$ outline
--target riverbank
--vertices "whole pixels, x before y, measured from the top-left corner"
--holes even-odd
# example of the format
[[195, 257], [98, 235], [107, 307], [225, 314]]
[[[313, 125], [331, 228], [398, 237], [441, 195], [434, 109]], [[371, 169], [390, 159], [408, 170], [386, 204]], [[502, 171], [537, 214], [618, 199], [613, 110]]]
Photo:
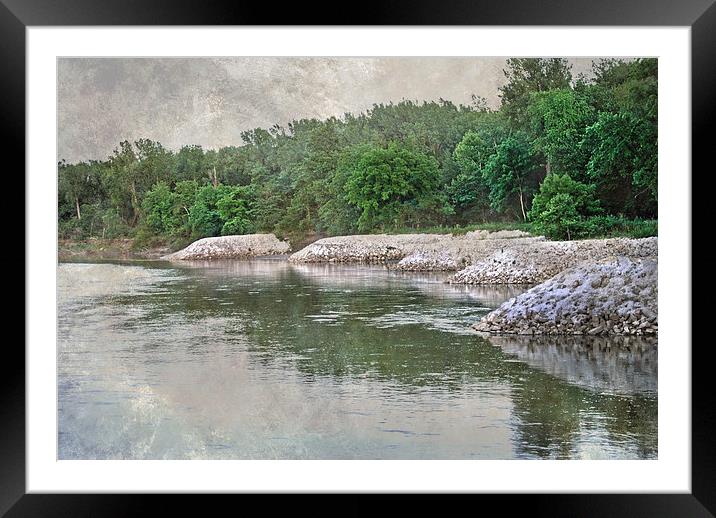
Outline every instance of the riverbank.
[[204, 238], [194, 242], [185, 248], [176, 252], [162, 256], [163, 260], [201, 260], [224, 259], [239, 259], [263, 256], [287, 254], [291, 250], [289, 242], [280, 240], [273, 234], [247, 234], [245, 235], [236, 235]]
[[525, 245], [544, 240], [541, 236], [536, 237], [519, 230], [490, 232], [482, 230], [477, 230], [460, 235], [444, 234], [381, 234], [340, 236], [321, 239], [294, 253], [288, 260], [297, 263], [338, 263], [393, 264], [392, 268], [409, 271], [457, 270], [505, 246]]
[[[288, 257], [290, 264], [383, 264], [393, 271], [456, 272], [446, 280], [451, 284], [498, 285], [539, 285], [510, 300], [475, 324], [475, 330], [493, 334], [548, 334], [632, 335], [655, 336], [657, 332], [657, 238], [631, 239], [622, 238], [565, 242], [555, 242], [519, 231], [473, 231], [463, 235], [437, 234], [358, 235], [319, 239]], [[245, 259], [275, 255], [282, 262], [291, 245], [272, 234], [253, 234], [200, 239], [180, 251], [171, 253], [165, 246], [135, 250], [131, 240], [84, 242], [59, 242], [60, 260], [95, 259], [143, 259], [186, 260]]]
[[450, 283], [461, 284], [534, 284], [543, 282], [558, 274], [583, 262], [593, 262], [615, 257], [626, 257], [635, 259], [650, 258], [656, 259], [658, 252], [658, 238], [650, 237], [639, 239], [615, 238], [574, 241], [543, 241], [530, 243], [526, 246], [521, 243], [510, 244], [476, 261], [457, 273], [450, 279]]
[[319, 240], [291, 256], [289, 260], [295, 263], [383, 263], [395, 270], [416, 271], [458, 271], [447, 282], [454, 284], [511, 285], [539, 285], [507, 302], [474, 325], [476, 330], [490, 334], [561, 335], [632, 335], [653, 337], [658, 333], [657, 306], [658, 237], [635, 239], [620, 238], [557, 242], [519, 232], [483, 232], [468, 233], [462, 236], [428, 234], [347, 236]]
[[300, 243], [298, 248], [272, 234], [256, 234], [203, 238], [178, 251], [167, 244], [139, 247], [132, 238], [118, 239], [58, 240], [58, 253], [60, 260], [88, 258], [115, 259], [237, 259], [294, 252], [288, 259], [293, 263], [387, 264], [389, 268], [404, 271], [456, 271], [450, 282], [469, 284], [532, 284], [540, 282], [584, 260], [597, 260], [611, 256], [644, 257], [656, 257], [658, 250], [657, 237], [637, 239], [618, 238], [571, 241], [550, 241], [541, 236], [533, 236], [521, 230], [503, 230], [497, 231], [477, 230], [459, 234], [381, 234], [338, 236]]
[[586, 334], [591, 335], [656, 335], [658, 328], [658, 264], [656, 259], [632, 259], [620, 257], [616, 259], [598, 262], [584, 262], [553, 277], [547, 281], [504, 303], [473, 326], [475, 330], [492, 334], [552, 335]]
[[134, 239], [99, 239], [95, 238], [81, 241], [75, 240], [58, 240], [58, 260], [63, 261], [83, 259], [105, 259], [109, 260], [116, 259], [120, 260], [137, 259], [158, 259], [173, 251], [167, 246], [136, 247]]
[[296, 263], [348, 263], [386, 264], [391, 268], [404, 271], [456, 271], [450, 282], [457, 284], [536, 284], [584, 261], [597, 261], [612, 257], [649, 258], [658, 255], [658, 238], [652, 237], [639, 239], [617, 238], [574, 241], [550, 241], [541, 236], [533, 236], [521, 231], [475, 231], [461, 235], [429, 234], [365, 235], [343, 236], [320, 239], [290, 256], [289, 261]]

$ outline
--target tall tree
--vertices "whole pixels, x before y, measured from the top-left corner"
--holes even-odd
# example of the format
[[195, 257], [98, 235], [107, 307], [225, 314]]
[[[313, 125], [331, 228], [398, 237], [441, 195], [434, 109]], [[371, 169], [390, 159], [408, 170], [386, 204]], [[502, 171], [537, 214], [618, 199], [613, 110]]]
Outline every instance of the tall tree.
[[632, 216], [655, 217], [658, 191], [658, 68], [656, 59], [646, 58], [633, 60], [602, 60], [594, 64], [595, 76], [593, 84], [585, 91], [602, 107], [595, 122], [586, 129], [580, 148], [590, 157], [585, 169], [589, 180], [597, 185], [597, 193], [610, 213], [621, 213]]
[[531, 149], [531, 144], [526, 134], [517, 131], [501, 141], [487, 161], [483, 170], [483, 175], [488, 186], [491, 205], [495, 211], [504, 211], [509, 198], [515, 196], [519, 203], [520, 213], [523, 220], [527, 220], [528, 203], [538, 186], [537, 175], [539, 168], [539, 164]]
[[535, 148], [545, 156], [545, 173], [550, 174], [553, 170], [558, 173], [567, 173], [581, 177], [588, 159], [580, 145], [587, 127], [595, 121], [596, 113], [583, 96], [570, 89], [559, 89], [531, 94], [527, 110], [529, 129], [534, 139]]
[[526, 112], [531, 93], [548, 91], [548, 90], [569, 88], [572, 79], [571, 66], [565, 58], [512, 58], [507, 60], [507, 68], [503, 70], [507, 82], [499, 88], [502, 105], [502, 110], [512, 122], [514, 126], [520, 126], [526, 119]]
[[490, 205], [489, 196], [489, 185], [485, 177], [485, 168], [488, 161], [495, 152], [499, 143], [509, 135], [509, 131], [505, 125], [503, 119], [495, 114], [481, 119], [480, 124], [465, 133], [462, 139], [455, 148], [453, 155], [459, 173], [451, 179], [448, 189], [450, 200], [459, 216], [460, 220], [467, 222], [478, 214], [484, 217]]
[[358, 226], [360, 230], [368, 230], [378, 226], [382, 228], [400, 225], [401, 210], [408, 204], [416, 206], [426, 206], [431, 194], [435, 191], [439, 181], [438, 163], [433, 157], [410, 148], [402, 144], [391, 142], [386, 148], [367, 146], [358, 150], [356, 161], [345, 186], [346, 200], [361, 210]]
[[175, 157], [175, 176], [177, 181], [188, 180], [194, 180], [202, 182], [206, 180], [209, 174], [210, 168], [202, 146], [196, 145], [185, 145], [180, 148]]
[[67, 202], [73, 204], [78, 221], [82, 219], [81, 209], [81, 205], [97, 192], [98, 185], [98, 180], [96, 175], [96, 171], [90, 163], [86, 162], [82, 162], [75, 164], [68, 164], [62, 160], [58, 165], [58, 192], [60, 196], [65, 198]]

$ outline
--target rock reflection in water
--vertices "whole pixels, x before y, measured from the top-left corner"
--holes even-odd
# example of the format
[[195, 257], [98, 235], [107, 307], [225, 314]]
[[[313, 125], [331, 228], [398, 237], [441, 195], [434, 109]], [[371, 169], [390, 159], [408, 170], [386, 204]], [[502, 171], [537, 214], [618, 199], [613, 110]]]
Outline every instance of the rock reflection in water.
[[606, 337], [584, 336], [543, 336], [501, 335], [489, 337], [490, 343], [501, 348], [504, 352], [533, 367], [571, 383], [599, 392], [613, 394], [657, 394], [658, 374], [657, 349], [655, 339], [622, 336]]

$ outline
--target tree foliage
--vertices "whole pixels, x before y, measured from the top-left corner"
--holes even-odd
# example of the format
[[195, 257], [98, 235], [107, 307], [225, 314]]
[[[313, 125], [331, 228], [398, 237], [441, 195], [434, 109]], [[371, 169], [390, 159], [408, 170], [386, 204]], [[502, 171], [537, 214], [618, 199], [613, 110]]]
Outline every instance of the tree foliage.
[[434, 201], [433, 196], [439, 185], [439, 172], [437, 160], [433, 157], [395, 142], [390, 142], [386, 148], [374, 146], [364, 146], [355, 151], [355, 158], [345, 185], [346, 200], [361, 211], [357, 224], [360, 231], [379, 227], [383, 230], [386, 226], [397, 228], [403, 225], [402, 216], [415, 216], [414, 212], [429, 208]]
[[523, 219], [526, 220], [527, 204], [538, 185], [537, 175], [539, 166], [531, 149], [530, 143], [525, 133], [519, 132], [508, 136], [498, 144], [486, 162], [483, 172], [483, 176], [489, 187], [489, 197], [492, 208], [497, 211], [506, 211], [507, 202], [511, 197], [515, 197], [519, 200], [520, 213]]
[[522, 126], [526, 118], [526, 112], [532, 93], [560, 89], [568, 89], [572, 78], [571, 67], [565, 58], [513, 58], [507, 60], [507, 67], [504, 71], [507, 81], [500, 89], [502, 104], [502, 110], [515, 126]]
[[235, 145], [210, 150], [190, 143], [173, 151], [150, 139], [121, 142], [106, 160], [58, 164], [58, 212], [60, 236], [76, 238], [145, 235], [176, 240], [249, 232], [274, 232], [300, 240], [307, 236], [386, 231], [429, 226], [532, 220], [535, 225], [552, 225], [549, 235], [567, 238], [589, 234], [580, 221], [596, 221], [583, 200], [586, 187], [602, 209], [601, 222], [612, 227], [625, 218], [655, 218], [657, 211], [658, 171], [657, 164], [658, 74], [656, 59], [600, 60], [593, 63], [593, 75], [573, 80], [566, 59], [508, 59], [499, 110], [490, 110], [483, 99], [474, 96], [471, 105], [456, 105], [446, 100], [376, 104], [364, 112], [325, 119], [303, 119], [243, 132]]
[[543, 92], [532, 93], [527, 109], [530, 133], [533, 137], [534, 149], [545, 157], [546, 173], [578, 173], [583, 170], [588, 156], [580, 145], [585, 135], [586, 128], [592, 124], [596, 117], [595, 110], [582, 95], [570, 89], [560, 89]]
[[590, 217], [601, 213], [601, 208], [599, 202], [594, 196], [594, 187], [574, 180], [567, 174], [561, 175], [554, 173], [547, 176], [541, 185], [539, 192], [535, 195], [529, 215], [529, 219], [535, 223], [535, 229], [553, 239], [570, 239], [581, 236], [586, 228], [585, 224]]

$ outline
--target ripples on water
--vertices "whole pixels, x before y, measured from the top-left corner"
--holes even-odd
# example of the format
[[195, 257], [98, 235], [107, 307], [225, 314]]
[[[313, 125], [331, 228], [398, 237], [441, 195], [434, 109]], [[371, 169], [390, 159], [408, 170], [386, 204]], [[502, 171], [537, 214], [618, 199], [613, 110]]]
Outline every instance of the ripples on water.
[[403, 273], [375, 267], [293, 265], [276, 259], [207, 263], [61, 264], [58, 269], [59, 458], [139, 459], [234, 458], [294, 459], [655, 458], [657, 454], [657, 350], [636, 341], [503, 337], [486, 340], [472, 331], [469, 325], [525, 287], [472, 287], [444, 284], [445, 275]]

